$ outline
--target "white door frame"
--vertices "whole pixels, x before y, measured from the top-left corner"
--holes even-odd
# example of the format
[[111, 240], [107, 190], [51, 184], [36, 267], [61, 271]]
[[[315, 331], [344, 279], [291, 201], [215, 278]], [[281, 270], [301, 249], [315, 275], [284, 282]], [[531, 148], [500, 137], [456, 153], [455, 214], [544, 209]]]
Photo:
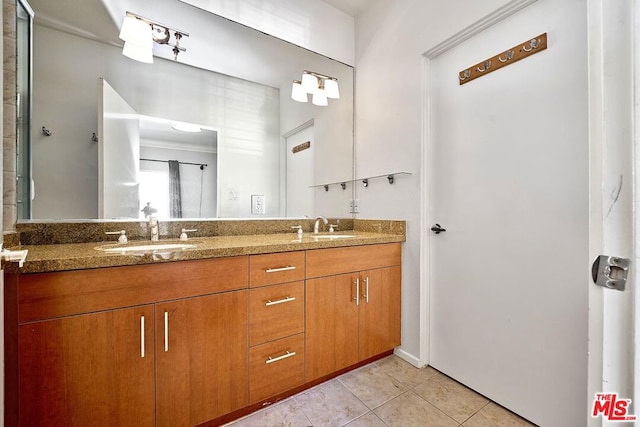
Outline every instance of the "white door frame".
[[[633, 106], [638, 103], [640, 76], [639, 63], [640, 46], [634, 42], [640, 35], [640, 1], [613, 2], [606, 0], [587, 0], [588, 12], [589, 80], [589, 126], [591, 199], [590, 208], [590, 259], [602, 253], [632, 258], [631, 276], [627, 285], [629, 289], [625, 294], [589, 285], [589, 338], [588, 407], [598, 392], [618, 392], [621, 398], [632, 398], [637, 416], [640, 396], [638, 337], [640, 333], [640, 319], [633, 313], [640, 313], [637, 270], [639, 266], [638, 220], [637, 209], [633, 206], [637, 202], [640, 177], [634, 175], [637, 161], [638, 119], [639, 110]], [[596, 419], [589, 417], [589, 427], [610, 425], [600, 417]]]
[[[620, 119], [629, 121], [631, 139], [635, 136], [634, 154], [640, 142], [640, 126], [634, 127], [634, 123], [640, 123], [640, 108], [632, 108], [640, 103], [640, 59], [640, 43], [632, 44], [632, 51], [628, 52], [634, 59], [629, 67], [616, 70], [623, 74], [629, 73], [630, 80], [619, 79], [619, 74], [604, 76], [601, 67], [605, 66], [606, 47], [614, 43], [610, 41], [605, 45], [605, 37], [629, 37], [628, 28], [619, 28], [603, 18], [603, 9], [612, 14], [616, 13], [614, 2], [607, 0], [587, 0], [588, 25], [589, 63], [589, 127], [591, 196], [590, 255], [601, 254], [605, 242], [602, 206], [602, 189], [596, 183], [603, 183], [603, 165], [602, 156], [605, 142], [615, 142], [615, 131], [620, 128]], [[429, 165], [433, 141], [430, 124], [432, 116], [430, 87], [432, 68], [431, 61], [441, 54], [530, 5], [538, 0], [514, 0], [437, 45], [423, 54], [422, 109], [421, 166], [420, 259], [420, 324], [419, 365], [423, 366], [429, 364], [430, 312], [430, 247], [432, 235], [429, 228], [433, 220], [430, 216], [429, 207], [431, 178]], [[585, 410], [589, 410], [594, 393], [603, 391], [604, 370], [603, 340], [604, 336], [603, 319], [606, 294], [591, 284], [585, 270], [585, 286], [589, 286], [589, 349], [588, 396], [585, 396]], [[622, 106], [623, 110], [617, 116], [603, 115], [606, 107], [602, 97], [614, 96], [620, 89], [628, 92], [631, 79], [633, 83], [634, 103]], [[640, 40], [640, 0], [633, 0], [617, 7], [626, 8], [627, 16], [631, 16], [632, 40]], [[640, 342], [640, 292], [637, 292], [640, 274], [633, 274], [630, 283], [633, 294], [633, 305], [638, 316], [634, 320], [633, 342]], [[633, 271], [640, 266], [640, 253], [635, 249], [640, 247], [640, 215], [635, 215], [637, 208], [633, 210], [635, 217], [627, 230], [633, 230]], [[636, 411], [640, 413], [640, 369], [631, 370], [636, 376], [631, 382], [633, 390], [610, 390], [630, 394], [621, 397], [634, 399]], [[625, 190], [631, 202], [640, 200], [640, 194], [635, 189], [640, 187], [640, 174], [635, 174], [635, 183], [629, 177]], [[629, 344], [634, 353], [631, 357], [631, 365], [640, 366], [640, 351]], [[602, 418], [589, 418], [589, 427], [602, 426]], [[631, 319], [634, 310], [631, 306], [631, 312], [621, 314]], [[620, 367], [613, 366], [608, 369], [616, 371]], [[628, 148], [631, 142], [622, 143]]]
[[[637, 272], [637, 269], [640, 265], [640, 216], [638, 212], [637, 204], [640, 199], [640, 176], [638, 175], [640, 156], [640, 42], [636, 42], [633, 47], [633, 90], [634, 96], [633, 111], [632, 115], [633, 119], [634, 163], [635, 178], [633, 199], [636, 204], [634, 211], [634, 232], [633, 241], [634, 251], [633, 262], [635, 266], [632, 285], [634, 294], [633, 308], [634, 318], [634, 337], [633, 341], [636, 345], [633, 362], [634, 370], [633, 395], [636, 411], [638, 412], [640, 397], [640, 350], [637, 343], [640, 343], [640, 276]], [[633, 9], [632, 40], [640, 40], [640, 0], [633, 0], [632, 7]]]

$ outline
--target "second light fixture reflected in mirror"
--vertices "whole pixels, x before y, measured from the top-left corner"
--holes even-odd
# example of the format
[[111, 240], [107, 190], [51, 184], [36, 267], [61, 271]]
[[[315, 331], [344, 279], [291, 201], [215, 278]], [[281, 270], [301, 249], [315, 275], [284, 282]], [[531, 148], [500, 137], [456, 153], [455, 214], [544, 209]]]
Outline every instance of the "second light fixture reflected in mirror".
[[312, 94], [312, 104], [319, 106], [328, 106], [328, 99], [339, 99], [340, 95], [338, 83], [338, 79], [334, 77], [328, 76], [312, 71], [304, 70], [301, 80], [294, 80], [292, 87], [292, 99], [296, 101], [305, 103], [308, 102], [308, 95]]

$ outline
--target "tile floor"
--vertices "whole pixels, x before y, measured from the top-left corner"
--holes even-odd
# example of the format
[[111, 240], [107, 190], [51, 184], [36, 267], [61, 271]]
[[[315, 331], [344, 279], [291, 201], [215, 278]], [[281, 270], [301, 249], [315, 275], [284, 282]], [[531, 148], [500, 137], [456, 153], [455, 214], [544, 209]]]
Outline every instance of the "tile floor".
[[310, 389], [232, 423], [227, 427], [273, 427], [282, 426], [299, 427], [340, 426], [357, 427], [432, 427], [505, 427], [534, 426], [528, 422], [430, 367], [420, 370], [395, 356], [389, 356]]

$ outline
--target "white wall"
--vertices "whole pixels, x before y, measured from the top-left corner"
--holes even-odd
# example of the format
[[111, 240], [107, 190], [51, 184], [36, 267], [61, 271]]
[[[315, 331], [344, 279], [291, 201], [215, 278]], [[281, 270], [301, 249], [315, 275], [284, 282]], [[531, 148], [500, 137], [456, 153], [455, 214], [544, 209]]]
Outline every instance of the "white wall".
[[356, 125], [355, 162], [356, 176], [360, 177], [377, 175], [400, 171], [412, 172], [413, 176], [397, 178], [392, 186], [381, 180], [370, 183], [368, 188], [356, 186], [356, 196], [360, 201], [360, 218], [394, 218], [407, 220], [407, 239], [403, 253], [402, 353], [417, 365], [421, 356], [419, 331], [420, 315], [420, 182], [421, 137], [423, 130], [422, 67], [423, 53], [505, 4], [507, 0], [461, 0], [455, 3], [432, 0], [400, 0], [394, 1], [378, 0], [356, 20]]

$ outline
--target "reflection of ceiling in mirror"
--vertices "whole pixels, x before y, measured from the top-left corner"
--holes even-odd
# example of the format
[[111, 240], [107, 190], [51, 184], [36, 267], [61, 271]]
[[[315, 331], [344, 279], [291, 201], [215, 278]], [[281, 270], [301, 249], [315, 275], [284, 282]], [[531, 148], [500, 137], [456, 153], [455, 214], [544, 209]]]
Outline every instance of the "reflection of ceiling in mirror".
[[146, 146], [160, 148], [168, 148], [186, 150], [194, 152], [216, 153], [217, 149], [217, 131], [201, 126], [201, 132], [186, 132], [177, 130], [173, 128], [175, 121], [145, 116], [140, 116], [140, 130], [141, 146]]
[[92, 39], [113, 43], [122, 44], [118, 37], [117, 28], [104, 4], [101, 0], [85, 0], [81, 1], [75, 0], [29, 0], [30, 5], [36, 13], [34, 19], [36, 24], [58, 29]]
[[[280, 87], [283, 81], [288, 81], [315, 62], [316, 53], [272, 37], [264, 37], [263, 33], [195, 7], [191, 2], [170, 0], [83, 0], [79, 2], [75, 0], [30, 0], [35, 13], [35, 24], [120, 46], [124, 43], [118, 38], [120, 24], [126, 11], [131, 11], [190, 33], [189, 37], [182, 38], [180, 45], [187, 49], [178, 59], [180, 63], [248, 80], [272, 87]], [[173, 60], [173, 53], [169, 47], [154, 44], [154, 57]], [[247, 61], [247, 48], [251, 52], [253, 60]], [[236, 57], [236, 61], [227, 61], [231, 57]], [[283, 55], [285, 49], [290, 52]], [[215, 54], [211, 53], [215, 46]]]

